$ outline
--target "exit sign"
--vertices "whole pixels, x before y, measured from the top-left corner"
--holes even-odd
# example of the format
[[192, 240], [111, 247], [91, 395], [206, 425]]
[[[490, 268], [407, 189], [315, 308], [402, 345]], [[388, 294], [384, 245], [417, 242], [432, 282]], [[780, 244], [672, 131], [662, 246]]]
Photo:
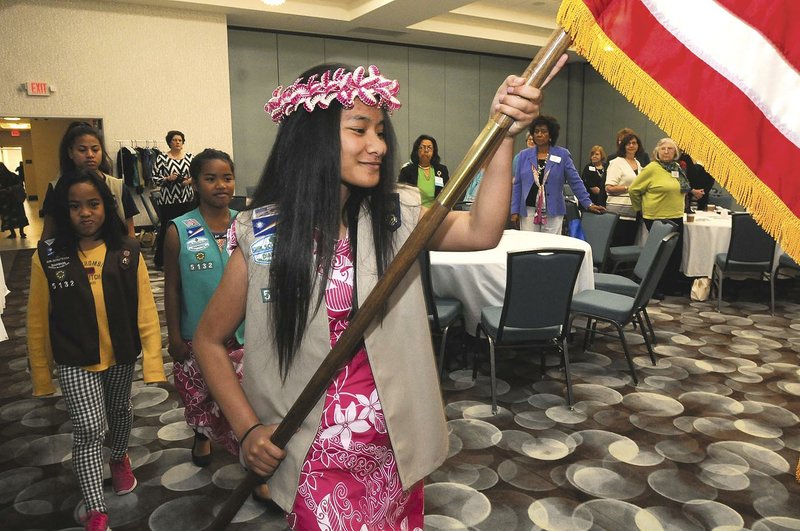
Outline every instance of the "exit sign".
[[50, 96], [50, 88], [46, 82], [41, 82], [31, 81], [26, 83], [26, 88], [28, 96]]

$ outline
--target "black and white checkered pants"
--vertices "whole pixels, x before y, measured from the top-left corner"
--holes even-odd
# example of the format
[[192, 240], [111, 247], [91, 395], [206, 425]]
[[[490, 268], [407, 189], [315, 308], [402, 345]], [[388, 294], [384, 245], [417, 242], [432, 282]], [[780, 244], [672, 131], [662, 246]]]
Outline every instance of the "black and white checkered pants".
[[73, 466], [87, 508], [107, 513], [103, 493], [103, 471], [102, 448], [106, 430], [110, 431], [111, 459], [120, 459], [126, 454], [132, 422], [132, 407], [130, 398], [134, 364], [114, 365], [105, 371], [91, 372], [79, 367], [59, 365], [59, 379], [73, 429]]

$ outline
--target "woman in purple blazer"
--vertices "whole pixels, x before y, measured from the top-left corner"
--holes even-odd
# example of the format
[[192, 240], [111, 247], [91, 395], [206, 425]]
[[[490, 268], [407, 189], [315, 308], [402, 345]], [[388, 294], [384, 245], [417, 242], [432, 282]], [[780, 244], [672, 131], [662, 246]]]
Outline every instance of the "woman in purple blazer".
[[569, 185], [582, 207], [592, 212], [599, 213], [606, 211], [603, 207], [593, 204], [579, 174], [567, 149], [555, 145], [561, 127], [555, 118], [541, 115], [532, 122], [529, 128], [535, 146], [520, 152], [512, 192], [511, 213], [513, 222], [519, 224], [522, 230], [560, 234], [562, 230], [562, 223], [566, 210], [563, 189], [565, 182]]

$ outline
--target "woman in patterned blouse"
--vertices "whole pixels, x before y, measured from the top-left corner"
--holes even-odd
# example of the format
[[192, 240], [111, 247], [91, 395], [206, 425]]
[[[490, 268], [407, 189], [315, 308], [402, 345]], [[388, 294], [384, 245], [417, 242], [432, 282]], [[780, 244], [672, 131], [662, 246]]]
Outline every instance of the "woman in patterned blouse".
[[160, 228], [156, 242], [156, 250], [154, 258], [154, 265], [160, 270], [163, 266], [163, 251], [164, 235], [170, 221], [188, 212], [194, 208], [195, 200], [188, 168], [194, 155], [183, 152], [185, 137], [181, 131], [172, 130], [166, 134], [166, 141], [170, 148], [169, 152], [160, 154], [157, 158], [154, 167], [154, 181], [161, 189], [159, 217], [160, 221]]

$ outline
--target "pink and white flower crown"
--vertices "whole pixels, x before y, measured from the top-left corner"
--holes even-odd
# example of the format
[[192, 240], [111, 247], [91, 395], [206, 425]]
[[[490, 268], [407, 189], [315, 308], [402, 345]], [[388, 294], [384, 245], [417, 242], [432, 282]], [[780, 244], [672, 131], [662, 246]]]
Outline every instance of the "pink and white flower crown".
[[335, 98], [347, 109], [353, 108], [355, 97], [368, 106], [381, 106], [391, 112], [400, 108], [402, 103], [395, 97], [399, 90], [399, 84], [397, 80], [388, 79], [382, 76], [377, 66], [371, 64], [368, 68], [369, 75], [365, 76], [365, 68], [361, 65], [352, 72], [348, 72], [342, 67], [333, 72], [325, 71], [318, 79], [316, 74], [312, 75], [303, 83], [300, 78], [286, 88], [279, 86], [273, 91], [272, 96], [265, 106], [265, 111], [270, 115], [273, 122], [280, 123], [302, 105], [310, 113], [317, 106], [325, 110]]

